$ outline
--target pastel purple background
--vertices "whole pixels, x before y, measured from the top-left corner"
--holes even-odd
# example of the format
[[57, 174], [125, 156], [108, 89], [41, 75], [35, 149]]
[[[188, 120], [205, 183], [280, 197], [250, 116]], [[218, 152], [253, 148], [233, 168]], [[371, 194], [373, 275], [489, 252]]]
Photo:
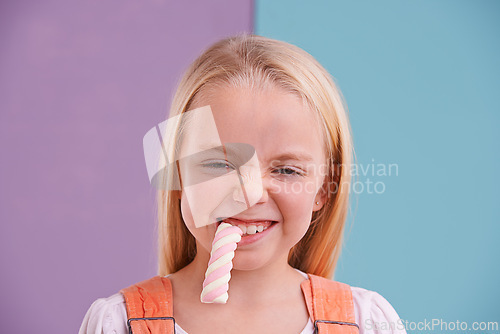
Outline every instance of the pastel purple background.
[[252, 1], [148, 1], [140, 0], [76, 1], [57, 0], [53, 1], [2, 1], [0, 8], [0, 148], [0, 221], [1, 297], [0, 321], [2, 333], [76, 333], [87, 309], [96, 298], [109, 296], [122, 288], [156, 274], [156, 252], [154, 191], [148, 182], [142, 147], [142, 138], [149, 129], [165, 119], [175, 85], [182, 71], [206, 47], [220, 38], [244, 31], [252, 31]]

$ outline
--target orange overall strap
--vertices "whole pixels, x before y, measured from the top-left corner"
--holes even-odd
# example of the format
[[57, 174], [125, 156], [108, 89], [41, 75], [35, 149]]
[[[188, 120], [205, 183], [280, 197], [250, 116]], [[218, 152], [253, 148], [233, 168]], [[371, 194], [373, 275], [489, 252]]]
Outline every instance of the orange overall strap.
[[175, 321], [173, 317], [173, 302], [171, 282], [168, 278], [157, 276], [133, 285], [120, 291], [124, 296], [126, 304], [128, 320], [129, 334], [154, 334], [158, 333], [175, 334]]
[[349, 285], [342, 283], [333, 281], [319, 276], [308, 274], [309, 279], [302, 282], [301, 288], [304, 294], [309, 314], [314, 323], [315, 333], [322, 334], [359, 334], [359, 328], [355, 321], [352, 293]]

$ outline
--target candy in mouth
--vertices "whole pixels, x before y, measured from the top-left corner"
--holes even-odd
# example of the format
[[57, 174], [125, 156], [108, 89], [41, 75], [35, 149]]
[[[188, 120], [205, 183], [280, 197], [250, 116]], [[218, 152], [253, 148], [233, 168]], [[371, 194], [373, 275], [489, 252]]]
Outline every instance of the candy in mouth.
[[203, 283], [203, 287], [200, 299], [202, 303], [217, 303], [226, 304], [228, 297], [229, 281], [231, 277], [232, 261], [237, 247], [237, 243], [241, 240], [241, 230], [236, 227], [226, 223], [221, 223], [218, 227], [213, 241], [207, 270], [205, 274], [205, 279]]

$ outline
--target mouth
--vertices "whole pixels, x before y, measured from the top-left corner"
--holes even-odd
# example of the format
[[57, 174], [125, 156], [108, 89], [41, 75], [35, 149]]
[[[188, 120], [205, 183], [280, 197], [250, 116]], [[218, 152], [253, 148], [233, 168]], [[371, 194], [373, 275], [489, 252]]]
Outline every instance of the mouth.
[[265, 232], [269, 228], [277, 223], [277, 221], [271, 220], [246, 220], [238, 219], [230, 217], [218, 217], [217, 220], [217, 227], [223, 222], [239, 227], [243, 231], [242, 237], [253, 235]]

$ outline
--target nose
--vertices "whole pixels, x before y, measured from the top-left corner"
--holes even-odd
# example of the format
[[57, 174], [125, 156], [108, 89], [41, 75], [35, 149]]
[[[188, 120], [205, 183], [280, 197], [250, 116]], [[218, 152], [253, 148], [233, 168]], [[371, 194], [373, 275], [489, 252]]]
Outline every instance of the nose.
[[233, 194], [233, 199], [238, 202], [246, 204], [247, 208], [251, 207], [257, 203], [262, 203], [268, 201], [268, 195], [267, 191], [263, 186], [263, 180], [259, 168], [246, 168], [245, 166], [241, 166], [238, 174], [240, 181], [240, 185], [234, 189]]

